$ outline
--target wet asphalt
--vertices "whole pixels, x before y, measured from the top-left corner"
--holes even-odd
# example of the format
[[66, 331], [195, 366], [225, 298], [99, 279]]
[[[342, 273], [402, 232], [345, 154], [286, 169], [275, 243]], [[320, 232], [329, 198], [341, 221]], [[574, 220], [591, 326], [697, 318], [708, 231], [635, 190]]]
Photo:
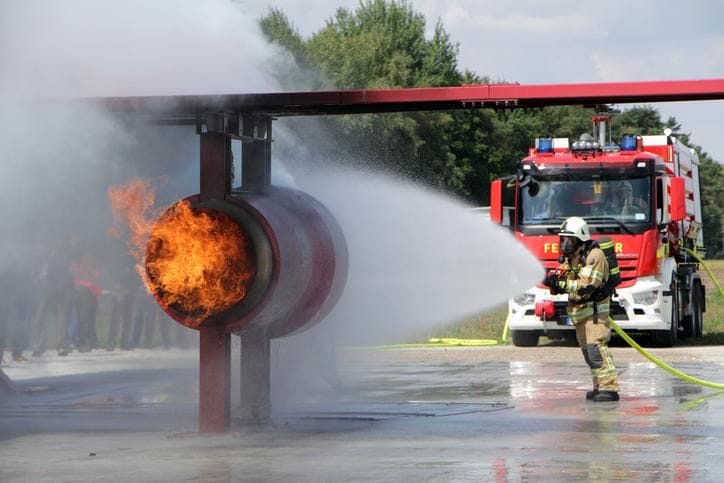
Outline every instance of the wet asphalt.
[[[620, 363], [621, 401], [595, 404], [584, 400], [590, 376], [573, 347], [570, 362], [530, 361], [412, 361], [358, 351], [340, 358], [337, 370], [320, 370], [316, 379], [276, 368], [273, 419], [269, 424], [242, 425], [235, 419], [229, 434], [209, 436], [197, 434], [197, 355], [191, 351], [73, 354], [65, 359], [49, 358], [4, 368], [17, 391], [0, 395], [0, 481], [262, 481], [579, 481], [583, 480], [690, 481], [721, 481], [724, 467], [724, 393], [681, 381], [645, 361]], [[701, 378], [722, 379], [722, 363], [687, 362], [676, 367]]]

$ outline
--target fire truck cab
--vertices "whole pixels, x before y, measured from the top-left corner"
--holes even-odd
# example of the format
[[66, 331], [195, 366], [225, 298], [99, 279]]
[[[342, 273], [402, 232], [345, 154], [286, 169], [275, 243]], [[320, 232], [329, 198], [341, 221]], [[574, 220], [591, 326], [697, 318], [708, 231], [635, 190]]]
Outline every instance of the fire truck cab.
[[[679, 338], [701, 336], [705, 306], [705, 288], [698, 272], [698, 261], [691, 255], [702, 248], [701, 215], [697, 153], [681, 143], [668, 130], [661, 136], [624, 136], [619, 146], [605, 141], [607, 117], [594, 118], [594, 128], [599, 127], [599, 140], [587, 134], [571, 144], [564, 138], [539, 138], [527, 156], [518, 163], [516, 175], [492, 181], [490, 217], [493, 222], [509, 226], [516, 236], [542, 263], [546, 270], [554, 270], [559, 264], [559, 227], [568, 216], [579, 216], [587, 220], [593, 240], [605, 236], [613, 240], [621, 275], [621, 282], [611, 302], [611, 315], [622, 328], [633, 333], [646, 333], [655, 346], [672, 346]], [[518, 346], [536, 346], [540, 336], [556, 339], [575, 337], [575, 329], [566, 315], [567, 295], [554, 295], [540, 283], [510, 300], [508, 317], [513, 343]], [[552, 300], [556, 312], [537, 310], [544, 303], [549, 306]]]

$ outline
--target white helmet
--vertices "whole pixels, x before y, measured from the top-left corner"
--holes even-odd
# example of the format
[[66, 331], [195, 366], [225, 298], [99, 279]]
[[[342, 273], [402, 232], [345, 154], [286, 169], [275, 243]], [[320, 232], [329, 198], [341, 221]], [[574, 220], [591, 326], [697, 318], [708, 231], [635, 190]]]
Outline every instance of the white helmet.
[[590, 240], [590, 234], [588, 226], [585, 220], [579, 217], [569, 217], [561, 224], [559, 235], [562, 236], [573, 236], [584, 242]]

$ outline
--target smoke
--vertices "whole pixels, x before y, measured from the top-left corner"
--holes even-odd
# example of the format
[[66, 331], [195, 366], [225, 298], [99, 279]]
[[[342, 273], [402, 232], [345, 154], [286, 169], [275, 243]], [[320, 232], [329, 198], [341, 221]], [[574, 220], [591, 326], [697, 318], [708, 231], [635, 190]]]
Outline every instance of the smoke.
[[[254, 19], [247, 17], [239, 3], [225, 0], [185, 1], [174, 0], [105, 2], [91, 0], [0, 2], [0, 157], [0, 215], [4, 223], [3, 246], [26, 262], [25, 272], [35, 277], [48, 254], [59, 244], [73, 241], [93, 252], [109, 273], [131, 262], [120, 255], [126, 248], [109, 241], [106, 231], [112, 219], [106, 197], [107, 188], [137, 176], [151, 178], [160, 186], [157, 200], [163, 205], [198, 191], [198, 138], [191, 127], [132, 126], [100, 110], [69, 103], [46, 102], [50, 99], [103, 96], [202, 94], [268, 92], [280, 89], [267, 70], [270, 61], [287, 57], [263, 41]], [[301, 362], [291, 344], [315, 340], [324, 347], [395, 340], [443, 322], [485, 309], [526, 288], [541, 277], [537, 262], [504, 231], [491, 225], [467, 207], [437, 192], [372, 173], [330, 171], [329, 164], [307, 163], [316, 156], [314, 146], [297, 147], [298, 139], [285, 138], [283, 128], [274, 149], [284, 153], [284, 168], [275, 154], [273, 179], [276, 183], [299, 186], [327, 205], [342, 224], [350, 249], [350, 274], [345, 293], [334, 311], [318, 329], [276, 344], [283, 354], [274, 370], [279, 381], [294, 379]], [[311, 365], [329, 368], [327, 361], [316, 357]]]
[[69, 102], [60, 104], [56, 99], [101, 96], [160, 95], [272, 91], [279, 88], [265, 70], [266, 60], [279, 53], [262, 39], [255, 19], [245, 14], [240, 4], [227, 0], [187, 1], [165, 0], [150, 2], [138, 0], [119, 2], [33, 0], [0, 3], [0, 148], [1, 215], [5, 229], [2, 237], [6, 250], [19, 251], [22, 258], [31, 259], [57, 245], [80, 239], [86, 246], [107, 249], [106, 229], [110, 219], [106, 197], [106, 188], [136, 176], [151, 178], [159, 186], [158, 201], [165, 204], [198, 191], [198, 139], [191, 127], [131, 126], [105, 112]]
[[542, 275], [539, 263], [508, 231], [489, 222], [487, 216], [473, 212], [471, 208], [443, 194], [403, 181], [368, 173], [342, 173], [334, 175], [321, 175], [302, 182], [300, 186], [329, 206], [341, 224], [348, 243], [350, 254], [350, 270], [347, 289], [331, 318], [345, 327], [343, 334], [347, 343], [402, 342], [401, 337], [423, 334], [437, 324], [448, 322], [491, 308], [538, 282]]
[[[162, 206], [199, 191], [199, 141], [192, 126], [133, 125], [102, 110], [72, 101], [73, 97], [122, 96], [264, 92], [278, 90], [278, 86], [266, 70], [269, 58], [285, 58], [263, 40], [255, 20], [246, 14], [239, 3], [225, 0], [183, 1], [176, 0], [105, 2], [90, 1], [32, 0], [22, 2], [0, 2], [0, 218], [2, 222], [0, 273], [14, 286], [23, 287], [23, 305], [29, 307], [25, 319], [17, 325], [24, 325], [27, 352], [36, 341], [27, 328], [44, 295], [42, 279], [53, 257], [68, 267], [77, 256], [90, 254], [101, 275], [100, 285], [107, 290], [117, 288], [117, 284], [140, 285], [124, 242], [109, 238], [107, 231], [113, 221], [107, 199], [108, 186], [124, 183], [135, 177], [148, 178], [158, 187], [157, 202]], [[45, 337], [48, 349], [55, 349], [54, 324], [50, 324]], [[105, 343], [105, 327], [98, 325], [99, 343]]]
[[197, 94], [211, 94], [270, 91], [277, 88], [265, 71], [265, 64], [278, 53], [262, 39], [255, 19], [245, 15], [240, 4], [227, 0], [170, 0], [109, 2], [88, 0], [29, 0], [21, 2], [1, 2], [0, 7], [0, 63], [2, 70], [0, 81], [0, 97], [38, 98], [100, 96]]
[[448, 196], [406, 181], [375, 173], [327, 169], [312, 175], [296, 175], [298, 188], [313, 195], [328, 207], [342, 227], [349, 248], [349, 273], [346, 287], [337, 305], [324, 321], [314, 328], [295, 336], [276, 340], [275, 405], [289, 408], [300, 401], [339, 397], [339, 390], [354, 382], [344, 377], [337, 367], [343, 367], [344, 347], [405, 342], [419, 339], [436, 327], [488, 309], [536, 284], [543, 277], [543, 270], [536, 258], [505, 229], [489, 222], [487, 216]]

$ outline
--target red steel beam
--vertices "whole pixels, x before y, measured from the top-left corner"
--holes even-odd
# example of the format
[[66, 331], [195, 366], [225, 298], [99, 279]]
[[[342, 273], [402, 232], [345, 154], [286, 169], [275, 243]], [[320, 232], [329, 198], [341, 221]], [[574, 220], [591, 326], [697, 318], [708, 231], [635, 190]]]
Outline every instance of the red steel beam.
[[205, 327], [200, 328], [199, 369], [199, 414], [198, 423], [200, 433], [218, 433], [227, 431], [230, 425], [231, 351], [231, 335], [222, 327]]
[[446, 110], [476, 107], [540, 107], [550, 105], [583, 105], [707, 100], [724, 99], [724, 79], [556, 84], [522, 85], [518, 84], [491, 84], [444, 87], [355, 90], [205, 95], [94, 98], [89, 101], [126, 116], [172, 123], [193, 124], [206, 112], [225, 111], [248, 114], [252, 113], [279, 116], [370, 113], [422, 110]]

